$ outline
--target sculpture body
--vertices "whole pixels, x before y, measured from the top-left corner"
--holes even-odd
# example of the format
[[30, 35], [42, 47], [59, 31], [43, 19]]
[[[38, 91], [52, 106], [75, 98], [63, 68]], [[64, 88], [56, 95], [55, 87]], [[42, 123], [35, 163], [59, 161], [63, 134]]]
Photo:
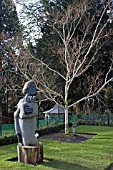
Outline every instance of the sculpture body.
[[36, 90], [36, 88], [34, 83], [31, 79], [31, 81], [29, 81], [24, 85], [23, 92], [25, 95], [25, 97], [20, 100], [18, 104], [17, 109], [14, 114], [14, 117], [15, 129], [18, 139], [18, 143], [25, 146], [32, 145], [34, 146], [38, 145], [38, 141], [36, 137], [35, 138], [36, 122], [36, 117], [38, 114], [38, 106], [35, 100]]

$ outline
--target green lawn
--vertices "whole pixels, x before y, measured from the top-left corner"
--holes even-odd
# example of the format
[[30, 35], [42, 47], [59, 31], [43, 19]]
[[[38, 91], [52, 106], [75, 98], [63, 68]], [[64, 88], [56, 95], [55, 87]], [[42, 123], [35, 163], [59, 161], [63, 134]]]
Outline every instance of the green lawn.
[[44, 147], [44, 163], [41, 165], [35, 166], [16, 162], [10, 161], [9, 160], [9, 159], [17, 157], [16, 144], [9, 145], [3, 146], [0, 147], [0, 170], [39, 170], [90, 170], [103, 170], [113, 163], [113, 127], [92, 126], [78, 126], [77, 128], [77, 132], [84, 133], [91, 133], [98, 134], [91, 139], [81, 143], [77, 144], [71, 143], [67, 143], [51, 140], [45, 140], [47, 139], [39, 140], [43, 143]]

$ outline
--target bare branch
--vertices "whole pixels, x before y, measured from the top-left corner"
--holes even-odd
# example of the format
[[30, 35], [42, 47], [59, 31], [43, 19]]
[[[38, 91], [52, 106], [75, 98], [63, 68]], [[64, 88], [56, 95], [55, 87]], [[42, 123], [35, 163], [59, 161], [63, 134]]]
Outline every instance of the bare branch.
[[28, 51], [27, 51], [31, 58], [32, 58], [36, 61], [41, 63], [43, 65], [49, 70], [57, 74], [62, 78], [65, 80], [65, 77], [57, 71], [51, 68], [45, 63], [41, 60], [37, 58], [36, 58]]

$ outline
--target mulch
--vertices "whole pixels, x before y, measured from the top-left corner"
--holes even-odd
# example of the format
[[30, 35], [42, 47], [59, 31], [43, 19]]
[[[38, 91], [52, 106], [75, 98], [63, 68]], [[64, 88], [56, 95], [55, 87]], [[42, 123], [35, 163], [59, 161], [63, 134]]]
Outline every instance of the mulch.
[[55, 140], [62, 141], [63, 142], [78, 143], [83, 142], [93, 137], [95, 135], [89, 134], [78, 134], [74, 135], [72, 134], [66, 135], [63, 133], [53, 133], [51, 134], [45, 135], [41, 137], [42, 139]]

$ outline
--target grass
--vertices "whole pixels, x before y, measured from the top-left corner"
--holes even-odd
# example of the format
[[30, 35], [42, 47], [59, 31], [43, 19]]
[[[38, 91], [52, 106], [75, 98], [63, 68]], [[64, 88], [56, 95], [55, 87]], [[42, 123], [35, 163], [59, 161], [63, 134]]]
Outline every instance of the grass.
[[91, 133], [98, 134], [92, 138], [91, 139], [81, 143], [76, 144], [74, 143], [66, 143], [54, 140], [40, 139], [44, 146], [44, 163], [40, 165], [36, 166], [16, 162], [12, 161], [9, 161], [9, 159], [17, 157], [17, 153], [16, 146], [17, 144], [8, 145], [0, 147], [0, 170], [52, 170], [103, 170], [113, 163], [113, 127], [97, 126], [78, 126], [77, 128], [77, 132], [82, 133]]

